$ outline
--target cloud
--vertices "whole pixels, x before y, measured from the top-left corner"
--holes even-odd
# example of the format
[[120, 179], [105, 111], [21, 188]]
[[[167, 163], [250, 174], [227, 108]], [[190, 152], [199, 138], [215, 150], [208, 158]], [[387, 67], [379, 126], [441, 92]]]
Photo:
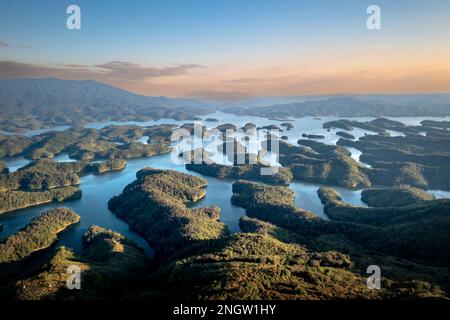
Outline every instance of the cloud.
[[243, 84], [254, 83], [258, 83], [266, 81], [267, 79], [252, 77], [241, 77], [243, 78], [239, 78], [233, 79], [223, 80], [224, 82], [234, 84]]
[[90, 76], [88, 72], [77, 70], [70, 70], [66, 68], [61, 68], [44, 66], [40, 65], [17, 62], [13, 61], [0, 61], [0, 78], [28, 78], [51, 77], [57, 77], [73, 79], [81, 79], [80, 76], [82, 74], [86, 76]]
[[169, 67], [161, 68], [149, 67], [145, 67], [135, 64], [127, 62], [121, 61], [112, 61], [107, 63], [96, 65], [94, 66], [104, 70], [109, 77], [113, 79], [141, 81], [147, 78], [165, 77], [172, 76], [177, 76], [186, 74], [192, 69], [200, 68], [204, 68], [206, 67], [201, 65], [195, 64], [181, 64]]
[[289, 81], [297, 78], [299, 76], [290, 74], [290, 75], [279, 76], [273, 77], [274, 76], [262, 77], [246, 77], [231, 79], [223, 80], [224, 83], [227, 83], [235, 85], [244, 85], [242, 86], [251, 85], [256, 85], [266, 83], [271, 83], [283, 81]]
[[79, 68], [85, 69], [90, 68], [90, 66], [89, 65], [81, 64], [58, 64], [64, 67], [71, 68], [81, 69]]
[[8, 43], [0, 41], [0, 47], [10, 47], [10, 45]]
[[95, 65], [71, 64], [60, 64], [56, 66], [47, 66], [11, 61], [0, 61], [0, 78], [25, 78], [48, 77], [56, 77], [79, 80], [82, 79], [92, 79], [106, 82], [123, 81], [141, 81], [148, 78], [165, 77], [172, 77], [187, 74], [193, 69], [206, 67], [196, 64], [181, 64], [163, 68], [149, 67], [140, 66], [140, 65], [122, 61], [113, 61], [102, 64]]

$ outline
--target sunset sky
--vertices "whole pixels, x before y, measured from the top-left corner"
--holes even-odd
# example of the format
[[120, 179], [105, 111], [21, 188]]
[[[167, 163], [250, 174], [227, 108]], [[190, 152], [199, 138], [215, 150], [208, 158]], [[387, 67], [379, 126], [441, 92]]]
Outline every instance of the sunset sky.
[[[262, 0], [168, 0], [133, 1], [65, 0], [44, 1], [1, 0], [0, 5], [0, 78], [22, 78], [55, 77], [69, 79], [93, 79], [146, 95], [190, 96], [208, 99], [235, 99], [258, 96], [351, 93], [450, 92], [450, 0], [344, 0], [340, 1]], [[366, 7], [372, 3], [381, 7], [382, 30], [371, 31], [366, 28]], [[74, 3], [81, 7], [81, 30], [67, 30], [66, 25], [66, 7]]]

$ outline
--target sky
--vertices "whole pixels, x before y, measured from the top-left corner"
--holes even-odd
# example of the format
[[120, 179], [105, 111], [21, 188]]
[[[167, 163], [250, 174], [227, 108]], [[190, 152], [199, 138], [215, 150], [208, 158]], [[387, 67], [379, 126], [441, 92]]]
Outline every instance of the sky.
[[[52, 77], [80, 80], [90, 79], [103, 82], [145, 95], [230, 100], [236, 100], [251, 97], [320, 94], [450, 92], [450, 0], [310, 0], [151, 0], [147, 1], [129, 0], [43, 0], [39, 1], [17, 0], [1, 0], [0, 5], [0, 78], [31, 78]], [[377, 4], [381, 10], [381, 30], [369, 30], [366, 25], [368, 5]], [[66, 7], [75, 4], [81, 8], [81, 30], [68, 30]]]

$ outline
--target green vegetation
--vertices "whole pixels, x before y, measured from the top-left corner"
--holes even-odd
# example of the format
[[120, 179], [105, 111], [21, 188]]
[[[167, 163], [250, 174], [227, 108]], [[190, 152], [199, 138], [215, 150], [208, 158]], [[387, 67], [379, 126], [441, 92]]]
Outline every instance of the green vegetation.
[[238, 128], [235, 125], [228, 123], [224, 124], [222, 124], [216, 127], [215, 129], [223, 133], [224, 134], [226, 134], [227, 131], [234, 131]]
[[8, 191], [0, 192], [0, 214], [7, 212], [32, 206], [44, 204], [52, 202], [61, 202], [81, 198], [81, 190], [77, 187], [62, 187], [60, 188], [54, 188], [49, 190], [29, 191]]
[[[74, 127], [63, 131], [55, 131], [47, 132], [34, 136], [30, 138], [26, 137], [4, 135], [0, 136], [0, 149], [4, 153], [0, 155], [9, 157], [22, 155], [27, 158], [33, 159], [52, 158], [57, 155], [64, 152], [68, 153], [71, 158], [82, 160], [109, 159], [126, 159], [144, 157], [149, 157], [154, 155], [167, 153], [171, 151], [170, 144], [170, 137], [173, 129], [173, 125], [161, 125], [145, 128], [134, 125], [129, 125], [125, 126], [108, 126], [99, 130], [87, 128]], [[144, 144], [137, 141], [144, 135], [148, 136], [150, 144]]]
[[8, 173], [9, 171], [8, 167], [7, 166], [4, 162], [0, 161], [0, 174], [4, 173]]
[[119, 171], [124, 169], [126, 165], [126, 161], [122, 159], [112, 159], [102, 162], [94, 163], [90, 165], [88, 170], [95, 173], [99, 174], [111, 171]]
[[[350, 152], [345, 148], [327, 145], [320, 142], [308, 140], [299, 140], [298, 142], [302, 146], [295, 146], [283, 141], [279, 141], [279, 150], [280, 154], [279, 161], [283, 166], [290, 169], [293, 175], [294, 179], [308, 182], [329, 184], [352, 188], [369, 187], [371, 183], [368, 177], [364, 172], [365, 168], [354, 160], [351, 156]], [[268, 141], [267, 145], [270, 152], [270, 144]]]
[[315, 117], [313, 118], [334, 116], [339, 117], [426, 117], [442, 117], [450, 115], [450, 111], [448, 97], [445, 103], [434, 101], [428, 97], [424, 97], [419, 101], [411, 102], [408, 96], [402, 96], [408, 101], [407, 103], [381, 96], [372, 98], [351, 96], [337, 96], [324, 99], [314, 100], [313, 99], [301, 102], [297, 102], [271, 105], [254, 108], [236, 107], [227, 109], [227, 111], [240, 115], [248, 115], [283, 121], [290, 118]]
[[294, 124], [291, 122], [284, 122], [279, 125], [286, 128], [285, 129], [289, 131], [290, 130], [294, 128]]
[[[14, 283], [12, 295], [17, 299], [24, 300], [56, 299], [85, 300], [114, 299], [118, 298], [138, 284], [148, 271], [149, 267], [149, 260], [140, 248], [119, 233], [92, 225], [83, 237], [83, 255], [78, 255], [64, 247], [60, 247], [50, 256], [36, 275], [26, 277]], [[70, 274], [66, 272], [68, 267], [74, 265], [79, 267], [82, 273], [81, 290], [69, 290], [65, 284]]]
[[[427, 237], [411, 223], [418, 222], [428, 225], [423, 219], [435, 219], [440, 215], [448, 215], [448, 202], [440, 202], [443, 208], [438, 214], [423, 209], [383, 213], [379, 211], [371, 213], [360, 212], [344, 213], [354, 207], [342, 203], [338, 193], [329, 188], [320, 189], [320, 195], [328, 210], [339, 207], [340, 221], [324, 221], [307, 212], [294, 207], [294, 192], [287, 187], [266, 185], [247, 181], [236, 181], [233, 186], [233, 203], [246, 207], [247, 216], [240, 218], [241, 233], [229, 235], [219, 220], [220, 212], [219, 208], [203, 208], [189, 209], [186, 205], [202, 196], [206, 180], [173, 171], [147, 168], [137, 173], [137, 180], [126, 187], [120, 196], [110, 199], [110, 208], [148, 239], [155, 249], [157, 259], [151, 265], [141, 250], [118, 233], [92, 226], [83, 237], [84, 252], [79, 256], [63, 246], [50, 253], [33, 256], [39, 263], [18, 277], [11, 278], [8, 285], [0, 288], [0, 297], [20, 299], [253, 299], [332, 299], [439, 298], [448, 297], [448, 262], [445, 257], [448, 240], [448, 226], [443, 219], [431, 224], [433, 232]], [[366, 267], [372, 264], [383, 266], [382, 290], [368, 290], [366, 284]], [[68, 290], [65, 285], [68, 276], [66, 268], [70, 265], [77, 265], [82, 271], [82, 290]], [[434, 261], [437, 244], [444, 252], [444, 257]], [[358, 208], [362, 210], [387, 210], [383, 208], [376, 209]], [[403, 260], [403, 255], [418, 261]], [[436, 227], [444, 222], [441, 230]], [[444, 265], [428, 265], [424, 262]]]
[[6, 174], [0, 174], [0, 191], [15, 190], [29, 191], [32, 190], [47, 190], [60, 187], [74, 186], [79, 184], [79, 175], [87, 174], [91, 173], [98, 174], [110, 171], [122, 170], [126, 166], [126, 161], [121, 159], [112, 159], [101, 162], [94, 163], [84, 162], [57, 162], [47, 159], [31, 162], [31, 163], [15, 172]]
[[349, 120], [332, 120], [334, 121], [329, 121], [324, 123], [323, 126], [323, 128], [328, 129], [337, 128], [349, 131], [353, 130], [353, 122]]
[[177, 127], [176, 125], [166, 124], [162, 124], [164, 125], [154, 125], [149, 127], [145, 127], [144, 134], [145, 135], [149, 137], [149, 139], [148, 143], [154, 144], [163, 143], [170, 143], [172, 134], [174, 129], [178, 128]]
[[124, 125], [126, 126], [118, 125], [110, 125], [100, 130], [102, 137], [108, 139], [106, 140], [126, 143], [131, 143], [136, 141], [141, 138], [144, 134], [145, 128], [141, 127], [137, 125]]
[[336, 132], [336, 135], [340, 136], [344, 138], [354, 140], [355, 138], [355, 136], [349, 133], [343, 131], [340, 131]]
[[45, 161], [33, 163], [15, 172], [6, 174], [0, 174], [0, 191], [15, 190], [22, 190], [24, 191], [45, 189], [46, 190], [58, 187], [63, 187], [77, 185], [79, 184], [79, 178], [77, 174], [68, 170], [52, 170], [52, 168], [45, 166], [50, 162], [43, 160]]
[[200, 138], [204, 136], [207, 131], [207, 129], [206, 127], [201, 125], [202, 124], [194, 123], [188, 123], [181, 125], [180, 128], [181, 129], [187, 130], [191, 136], [195, 134], [196, 136]]
[[258, 128], [258, 129], [267, 130], [275, 130], [282, 131], [277, 125], [271, 124], [272, 125], [263, 126]]
[[364, 190], [361, 194], [361, 199], [371, 207], [388, 207], [386, 206], [399, 207], [423, 201], [435, 200], [434, 196], [430, 194], [424, 190], [416, 188], [406, 185], [400, 185], [394, 188], [386, 189], [370, 189]]
[[0, 213], [2, 213], [31, 206], [43, 204], [51, 202], [60, 202], [68, 200], [77, 199], [81, 197], [81, 191], [75, 186], [79, 184], [79, 175], [90, 174], [88, 173], [101, 174], [110, 171], [122, 170], [126, 166], [126, 161], [121, 159], [111, 159], [101, 162], [93, 163], [76, 161], [74, 162], [56, 162], [50, 159], [42, 159], [32, 162], [14, 173], [0, 174]]
[[277, 186], [271, 186], [258, 183], [240, 180], [235, 182], [233, 185], [233, 190], [232, 203], [239, 206], [246, 208], [247, 215], [251, 217], [260, 218], [260, 214], [268, 213], [276, 219], [277, 215], [288, 216], [292, 216], [296, 219], [315, 219], [315, 215], [310, 212], [294, 207], [294, 192], [287, 187]]
[[112, 198], [108, 204], [109, 208], [121, 218], [128, 222], [132, 228], [145, 237], [155, 250], [158, 257], [162, 257], [170, 254], [195, 242], [218, 238], [227, 233], [227, 229], [223, 223], [217, 221], [217, 209], [206, 210], [190, 209], [186, 206], [187, 203], [197, 201], [205, 196], [206, 180], [174, 171], [146, 168], [137, 172], [137, 180], [126, 187], [120, 195]]
[[421, 130], [417, 127], [411, 126], [407, 126], [401, 122], [395, 121], [385, 118], [378, 118], [370, 121], [363, 122], [352, 120], [343, 119], [331, 121], [327, 122], [323, 124], [323, 128], [340, 128], [349, 131], [355, 127], [379, 133], [381, 135], [386, 134], [386, 130], [391, 130], [398, 131], [406, 133], [417, 133]]
[[[275, 168], [262, 164], [246, 164], [230, 166], [213, 163], [204, 163], [199, 164], [191, 163], [186, 163], [186, 169], [203, 174], [207, 176], [211, 176], [219, 178], [244, 179], [261, 181], [267, 183], [281, 185], [288, 185], [292, 179], [292, 174], [288, 168], [280, 167]], [[262, 169], [272, 170], [274, 174], [261, 174]]]
[[440, 121], [428, 120], [424, 120], [420, 122], [421, 125], [425, 127], [438, 128], [445, 129], [449, 129], [450, 127], [450, 121]]
[[46, 211], [38, 217], [34, 219], [23, 229], [16, 234], [7, 238], [4, 242], [0, 243], [0, 263], [8, 263], [21, 260], [29, 256], [34, 252], [48, 247], [54, 243], [58, 234], [69, 226], [79, 221], [80, 217], [71, 210], [63, 208], [58, 208]]
[[211, 241], [193, 246], [178, 255], [175, 260], [161, 266], [157, 271], [142, 284], [141, 290], [128, 295], [127, 299], [199, 299], [203, 300], [212, 299], [249, 299], [253, 300], [266, 299], [297, 299], [372, 298], [378, 296], [377, 292], [369, 291], [361, 276], [351, 271], [350, 262], [347, 256], [334, 252], [313, 253], [296, 244], [290, 244], [284, 243], [270, 236], [251, 233], [240, 233], [227, 238]]
[[274, 224], [253, 218], [252, 218], [245, 215], [240, 218], [239, 223], [240, 228], [242, 232], [249, 233], [255, 233], [270, 236], [281, 241], [285, 243], [302, 243], [304, 239], [300, 236], [295, 233], [282, 228], [275, 225]]
[[169, 153], [171, 150], [170, 146], [166, 143], [144, 144], [140, 142], [134, 142], [126, 144], [118, 145], [116, 143], [103, 141], [99, 143], [81, 143], [76, 146], [73, 151], [68, 154], [73, 158], [83, 160], [90, 160], [110, 158], [117, 159], [129, 159], [147, 157], [151, 157], [156, 155]]
[[[284, 185], [289, 185], [292, 179], [292, 174], [288, 168], [280, 167], [272, 167], [259, 161], [259, 155], [247, 153], [246, 148], [235, 140], [230, 143], [225, 143], [217, 147], [226, 153], [229, 146], [234, 147], [233, 159], [228, 159], [234, 161], [235, 165], [230, 166], [215, 163], [210, 158], [210, 154], [202, 149], [193, 150], [189, 154], [183, 155], [186, 165], [186, 169], [192, 171], [200, 173], [207, 176], [211, 176], [219, 178], [240, 179], [256, 180], [271, 184]], [[236, 164], [240, 162], [244, 162], [247, 164]], [[250, 165], [250, 159], [254, 164]]]
[[294, 199], [295, 195], [293, 191], [287, 187], [279, 186], [271, 186], [263, 184], [241, 180], [239, 180], [235, 182], [234, 181], [232, 189], [233, 193], [232, 202], [237, 205], [241, 206], [245, 208], [253, 206], [263, 205], [267, 203], [290, 206], [294, 206]]
[[237, 138], [227, 140], [223, 143], [217, 146], [217, 150], [223, 154], [227, 155], [228, 161], [232, 162], [235, 165], [247, 163], [245, 164], [253, 164], [258, 162], [258, 155], [256, 154], [249, 153], [246, 148]]
[[312, 139], [325, 139], [325, 136], [324, 135], [308, 134], [304, 133], [303, 132], [302, 137]]
[[[331, 220], [354, 224], [353, 230], [342, 230], [342, 233], [361, 245], [385, 253], [435, 264], [450, 265], [450, 234], [447, 230], [450, 226], [450, 199], [426, 201], [398, 207], [387, 207], [369, 208], [352, 206], [342, 202], [340, 196], [334, 189], [321, 187], [318, 194], [325, 205], [325, 211]], [[360, 228], [364, 225], [370, 228]]]
[[0, 158], [7, 157], [13, 157], [21, 155], [24, 150], [31, 144], [31, 140], [29, 138], [17, 135], [6, 135], [0, 134]]
[[[382, 280], [387, 289], [379, 293], [385, 297], [402, 297], [421, 296], [425, 297], [446, 296], [450, 289], [448, 281], [450, 247], [447, 245], [449, 238], [448, 232], [449, 222], [448, 212], [449, 204], [448, 200], [436, 200], [419, 205], [397, 208], [363, 208], [350, 206], [342, 202], [338, 193], [330, 188], [321, 188], [319, 194], [325, 205], [326, 212], [333, 221], [327, 221], [298, 214], [293, 209], [275, 210], [282, 207], [277, 201], [281, 196], [273, 189], [267, 192], [257, 190], [261, 188], [250, 185], [250, 189], [245, 182], [243, 187], [237, 185], [237, 193], [232, 197], [239, 199], [242, 205], [250, 203], [249, 199], [265, 205], [247, 206], [246, 213], [249, 217], [242, 218], [240, 224], [243, 231], [260, 233], [264, 235], [274, 237], [286, 243], [301, 243], [316, 251], [325, 251], [332, 250], [349, 254], [355, 265], [355, 271], [363, 274], [367, 265], [374, 264], [383, 265], [387, 279]], [[445, 288], [447, 293], [427, 282], [429, 281]], [[402, 260], [403, 257], [417, 261]], [[271, 194], [275, 195], [272, 199]]]
[[345, 139], [340, 139], [336, 144], [356, 148], [364, 152], [360, 157], [361, 161], [372, 165], [372, 170], [366, 170], [367, 174], [374, 185], [379, 185], [396, 186], [402, 184], [406, 184], [420, 188], [439, 189], [450, 190], [450, 135], [447, 130], [433, 129], [432, 133], [428, 132], [426, 136], [416, 135], [407, 135], [403, 137], [398, 136], [394, 137], [375, 135], [370, 135], [362, 137], [357, 141], [352, 141]]
[[425, 166], [441, 166], [450, 162], [450, 133], [447, 138], [441, 137], [432, 137], [417, 135], [408, 135], [405, 137], [398, 136], [394, 137], [387, 137], [376, 135], [370, 135], [361, 137], [358, 141], [339, 140], [338, 144], [357, 148], [363, 152], [361, 159], [370, 164], [380, 161], [387, 162], [411, 162], [421, 164]]
[[163, 97], [153, 97], [137, 95], [127, 91], [94, 81], [77, 81], [57, 79], [11, 79], [0, 82], [0, 96], [2, 115], [0, 122], [0, 131], [22, 132], [28, 130], [53, 127], [62, 125], [79, 126], [86, 123], [112, 121], [144, 121], [171, 118], [177, 120], [183, 120], [194, 119], [198, 116], [211, 113], [213, 109], [206, 103], [193, 99], [174, 99]]

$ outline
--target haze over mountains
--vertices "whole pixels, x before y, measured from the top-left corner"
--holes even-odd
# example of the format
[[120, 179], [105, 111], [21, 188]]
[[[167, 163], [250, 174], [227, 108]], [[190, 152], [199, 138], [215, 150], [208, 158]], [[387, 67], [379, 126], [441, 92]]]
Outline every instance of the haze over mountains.
[[116, 87], [90, 80], [83, 81], [65, 80], [53, 78], [41, 79], [14, 79], [0, 80], [0, 129], [6, 131], [17, 131], [59, 125], [74, 125], [92, 122], [113, 120], [118, 121], [136, 120], [143, 121], [151, 119], [172, 118], [179, 120], [190, 119], [219, 110], [238, 114], [268, 117], [288, 116], [292, 117], [315, 116], [339, 116], [343, 117], [360, 116], [450, 116], [450, 94], [373, 95], [317, 96], [268, 97], [250, 99], [229, 103], [214, 101], [207, 102], [196, 99], [157, 97], [138, 95]]
[[114, 120], [119, 121], [133, 120], [142, 121], [151, 119], [168, 118], [181, 119], [192, 118], [194, 114], [205, 114], [211, 111], [207, 104], [201, 101], [192, 99], [173, 99], [165, 97], [152, 97], [139, 95], [105, 84], [90, 80], [84, 81], [63, 80], [52, 78], [26, 79], [0, 80], [0, 126], [2, 130], [35, 129], [42, 127], [58, 125], [75, 125], [90, 122]]
[[206, 103], [193, 99], [173, 99], [165, 97], [154, 97], [135, 94], [113, 86], [92, 80], [78, 81], [53, 78], [42, 78], [40, 79], [6, 79], [0, 80], [0, 94], [2, 106], [7, 108], [16, 103], [20, 103], [23, 108], [34, 108], [37, 104], [50, 103], [60, 103], [69, 108], [83, 104], [94, 105], [98, 103], [104, 104], [109, 103], [115, 105], [121, 104], [139, 106], [157, 107], [162, 106], [172, 108], [180, 107], [189, 105], [195, 107], [205, 107]]
[[279, 103], [275, 97], [267, 98], [272, 103], [268, 104], [263, 98], [254, 100], [247, 103], [240, 103], [238, 106], [229, 108], [232, 113], [258, 116], [269, 117], [273, 117], [288, 116], [293, 117], [316, 116], [335, 116], [344, 117], [367, 116], [377, 117], [384, 116], [401, 116], [405, 117], [410, 116], [435, 116], [437, 117], [450, 115], [450, 94], [401, 94], [397, 95], [352, 95], [318, 96], [279, 97]]

